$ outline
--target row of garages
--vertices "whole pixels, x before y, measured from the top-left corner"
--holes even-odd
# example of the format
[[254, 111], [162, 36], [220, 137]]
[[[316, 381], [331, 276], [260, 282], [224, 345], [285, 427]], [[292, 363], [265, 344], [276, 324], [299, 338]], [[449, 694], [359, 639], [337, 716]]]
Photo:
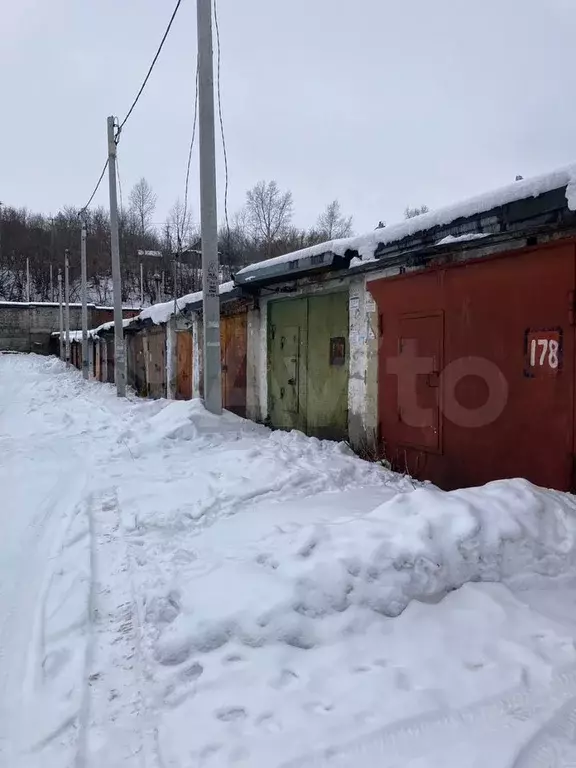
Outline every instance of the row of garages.
[[[223, 405], [230, 411], [280, 429], [297, 429], [316, 437], [347, 440], [361, 455], [389, 462], [394, 468], [449, 488], [479, 484], [498, 478], [522, 476], [542, 485], [571, 491], [575, 483], [574, 344], [576, 273], [576, 222], [566, 203], [565, 184], [537, 195], [513, 196], [511, 201], [395, 238], [393, 232], [374, 236], [375, 249], [369, 261], [357, 259], [353, 248], [314, 249], [242, 270], [231, 289], [221, 293], [221, 344]], [[128, 382], [140, 396], [186, 399], [203, 396], [202, 301], [197, 297], [161, 322], [138, 317], [125, 328]], [[108, 328], [91, 338], [91, 369], [98, 380], [113, 381], [113, 329]], [[72, 360], [78, 365], [80, 353], [74, 351]]]

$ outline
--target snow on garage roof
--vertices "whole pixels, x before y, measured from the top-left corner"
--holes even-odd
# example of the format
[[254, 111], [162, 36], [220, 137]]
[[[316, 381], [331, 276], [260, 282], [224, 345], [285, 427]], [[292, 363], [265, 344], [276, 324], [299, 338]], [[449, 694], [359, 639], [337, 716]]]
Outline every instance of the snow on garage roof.
[[[138, 315], [131, 320], [135, 321], [151, 319], [154, 324], [161, 324], [165, 323], [171, 318], [174, 313], [175, 300], [170, 301], [153, 305], [145, 309]], [[176, 302], [178, 313], [183, 311], [189, 305], [202, 300], [203, 296], [202, 290], [178, 298]], [[235, 287], [233, 281], [229, 281], [220, 285], [219, 290], [220, 295], [230, 292]]]
[[387, 245], [438, 226], [446, 226], [459, 219], [473, 216], [516, 201], [538, 196], [556, 189], [566, 187], [566, 197], [569, 210], [576, 210], [576, 164], [550, 173], [515, 182], [506, 186], [412, 218], [390, 226], [377, 229], [363, 235], [329, 241], [247, 266], [238, 272], [236, 276], [241, 278], [240, 282], [245, 283], [258, 277], [258, 272], [264, 269], [330, 253], [339, 256], [345, 256], [347, 252], [356, 252], [363, 261], [374, 259], [374, 254], [379, 245]]

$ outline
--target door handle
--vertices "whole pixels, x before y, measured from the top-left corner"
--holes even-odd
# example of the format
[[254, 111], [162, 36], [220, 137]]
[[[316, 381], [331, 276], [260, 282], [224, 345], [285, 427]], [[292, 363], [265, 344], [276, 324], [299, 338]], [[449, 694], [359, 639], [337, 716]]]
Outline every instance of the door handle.
[[296, 380], [295, 378], [292, 378], [288, 379], [288, 384], [292, 386], [295, 386], [296, 384]]

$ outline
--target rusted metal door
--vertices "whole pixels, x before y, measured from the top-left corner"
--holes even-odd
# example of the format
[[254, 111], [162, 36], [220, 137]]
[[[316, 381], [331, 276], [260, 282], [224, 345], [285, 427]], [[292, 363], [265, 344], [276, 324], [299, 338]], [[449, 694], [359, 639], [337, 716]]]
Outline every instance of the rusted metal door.
[[414, 378], [414, 387], [400, 388], [398, 394], [398, 435], [403, 444], [426, 450], [437, 451], [441, 449], [441, 426], [439, 392], [439, 379], [442, 368], [443, 328], [443, 313], [436, 314], [406, 315], [399, 318], [398, 362], [399, 374]]
[[161, 398], [166, 397], [166, 334], [164, 328], [156, 330], [147, 331], [148, 353], [148, 396], [154, 398]]
[[283, 429], [298, 429], [305, 432], [306, 426], [306, 359], [308, 308], [307, 298], [271, 302], [268, 306], [268, 407], [271, 424], [275, 427]]
[[181, 331], [176, 334], [177, 344], [177, 376], [176, 399], [187, 400], [192, 398], [193, 351], [192, 344], [192, 334], [188, 331]]
[[308, 305], [306, 379], [306, 433], [322, 439], [345, 439], [348, 432], [348, 421], [349, 337], [348, 293], [338, 292], [308, 298]]
[[[448, 488], [477, 485], [499, 478], [524, 477], [539, 485], [567, 490], [574, 487], [574, 322], [575, 244], [565, 241], [468, 263], [370, 283], [370, 291], [378, 303], [381, 331], [379, 362], [379, 423], [383, 453], [400, 469]], [[412, 341], [416, 359], [406, 373], [402, 360], [405, 341]], [[416, 410], [411, 414], [406, 411], [406, 396], [413, 396]], [[442, 367], [437, 374], [433, 360], [437, 357]]]
[[112, 338], [107, 340], [106, 346], [107, 354], [107, 379], [108, 383], [114, 383], [115, 379], [115, 365], [114, 356], [115, 352], [114, 345], [114, 339]]
[[246, 367], [247, 345], [247, 316], [245, 311], [234, 315], [221, 317], [221, 351], [222, 373], [222, 395], [224, 408], [235, 413], [240, 416], [245, 417], [246, 413]]
[[344, 439], [348, 431], [348, 386], [349, 366], [348, 333], [348, 292], [336, 292], [312, 297], [271, 302], [268, 309], [269, 325], [268, 341], [269, 361], [269, 412], [271, 423], [278, 428], [298, 429], [319, 438]]
[[133, 351], [134, 367], [134, 389], [139, 396], [143, 397], [147, 396], [146, 365], [143, 338], [143, 332], [134, 333], [131, 343]]

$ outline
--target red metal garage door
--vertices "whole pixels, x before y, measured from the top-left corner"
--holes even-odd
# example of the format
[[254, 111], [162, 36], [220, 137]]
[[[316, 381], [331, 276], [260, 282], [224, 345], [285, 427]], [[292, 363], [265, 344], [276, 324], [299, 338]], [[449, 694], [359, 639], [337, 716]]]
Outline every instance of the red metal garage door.
[[573, 488], [574, 426], [574, 319], [575, 253], [572, 241], [525, 250], [500, 257], [394, 279], [373, 281], [368, 287], [378, 302], [382, 335], [379, 362], [379, 422], [384, 451], [397, 468], [433, 481], [446, 488], [480, 484], [493, 479], [522, 476], [538, 484], [565, 490]]

